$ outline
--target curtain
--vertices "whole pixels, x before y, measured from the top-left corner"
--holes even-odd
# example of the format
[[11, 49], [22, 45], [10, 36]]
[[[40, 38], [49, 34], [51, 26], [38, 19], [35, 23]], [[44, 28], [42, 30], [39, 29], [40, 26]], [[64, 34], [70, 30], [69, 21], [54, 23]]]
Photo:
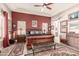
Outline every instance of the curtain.
[[4, 35], [3, 42], [3, 46], [4, 48], [8, 46], [9, 46], [9, 42], [8, 33], [8, 13], [6, 12], [2, 13], [4, 14], [4, 28], [5, 26], [4, 30], [5, 28], [4, 32], [5, 34]]

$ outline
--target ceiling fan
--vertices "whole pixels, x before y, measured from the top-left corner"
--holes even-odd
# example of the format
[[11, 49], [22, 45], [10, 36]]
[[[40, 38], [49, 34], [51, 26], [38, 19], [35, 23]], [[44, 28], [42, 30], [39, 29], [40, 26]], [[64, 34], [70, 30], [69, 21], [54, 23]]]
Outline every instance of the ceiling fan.
[[41, 5], [33, 5], [36, 7], [45, 7], [50, 10], [52, 9], [52, 8], [48, 6], [54, 3], [44, 3]]

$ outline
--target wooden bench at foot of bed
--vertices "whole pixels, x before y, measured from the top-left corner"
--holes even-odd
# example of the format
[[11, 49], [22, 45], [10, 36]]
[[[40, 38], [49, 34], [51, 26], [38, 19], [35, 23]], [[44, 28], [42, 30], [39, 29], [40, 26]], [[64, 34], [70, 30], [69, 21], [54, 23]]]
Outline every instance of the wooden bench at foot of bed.
[[51, 49], [53, 48], [55, 51], [56, 47], [56, 43], [50, 42], [41, 42], [39, 43], [33, 43], [32, 46], [33, 55], [35, 55], [36, 52], [39, 52]]

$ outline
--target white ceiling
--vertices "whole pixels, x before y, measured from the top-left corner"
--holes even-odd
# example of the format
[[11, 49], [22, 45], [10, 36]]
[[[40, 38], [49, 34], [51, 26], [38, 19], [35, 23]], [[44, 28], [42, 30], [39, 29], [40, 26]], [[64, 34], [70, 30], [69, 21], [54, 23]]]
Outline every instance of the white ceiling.
[[51, 10], [46, 9], [48, 8], [44, 8], [42, 12], [41, 11], [42, 7], [34, 7], [34, 5], [41, 5], [43, 3], [6, 3], [6, 4], [10, 10], [18, 12], [26, 13], [38, 15], [49, 16], [53, 16], [71, 7], [77, 4], [69, 3], [55, 3], [49, 6], [53, 9]]

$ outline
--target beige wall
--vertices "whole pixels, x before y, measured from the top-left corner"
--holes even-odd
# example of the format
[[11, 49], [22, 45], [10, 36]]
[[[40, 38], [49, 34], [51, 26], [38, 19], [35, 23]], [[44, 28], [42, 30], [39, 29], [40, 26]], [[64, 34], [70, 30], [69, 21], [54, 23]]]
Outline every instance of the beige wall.
[[[79, 4], [76, 5], [67, 10], [63, 12], [60, 16], [62, 16], [60, 20], [62, 21], [65, 20], [69, 20], [68, 17], [68, 15], [74, 12], [75, 12], [79, 11]], [[69, 23], [73, 22], [71, 23], [77, 23], [73, 21], [69, 22], [71, 21], [68, 21], [68, 32], [72, 31], [71, 30], [69, 27]], [[76, 31], [75, 28], [74, 31]], [[77, 19], [76, 21], [78, 21]]]
[[70, 9], [68, 9], [64, 11], [61, 11], [63, 12], [59, 14], [58, 17], [61, 17], [61, 21], [64, 20], [68, 20], [68, 16], [69, 14], [74, 12], [79, 11], [79, 4], [78, 4], [74, 6], [69, 8]]
[[[61, 12], [61, 13], [51, 18], [51, 25], [53, 25], [54, 21], [56, 21], [57, 18], [59, 18], [58, 21], [60, 18], [60, 21], [66, 20], [70, 20], [68, 19], [68, 15], [74, 12], [79, 11], [79, 4], [78, 4], [74, 6], [69, 8], [69, 9], [66, 10]], [[54, 33], [54, 30], [51, 30], [51, 33]], [[66, 36], [64, 33], [63, 35], [64, 39]], [[71, 30], [69, 28], [68, 26], [68, 30]], [[61, 33], [60, 34], [61, 36]]]

